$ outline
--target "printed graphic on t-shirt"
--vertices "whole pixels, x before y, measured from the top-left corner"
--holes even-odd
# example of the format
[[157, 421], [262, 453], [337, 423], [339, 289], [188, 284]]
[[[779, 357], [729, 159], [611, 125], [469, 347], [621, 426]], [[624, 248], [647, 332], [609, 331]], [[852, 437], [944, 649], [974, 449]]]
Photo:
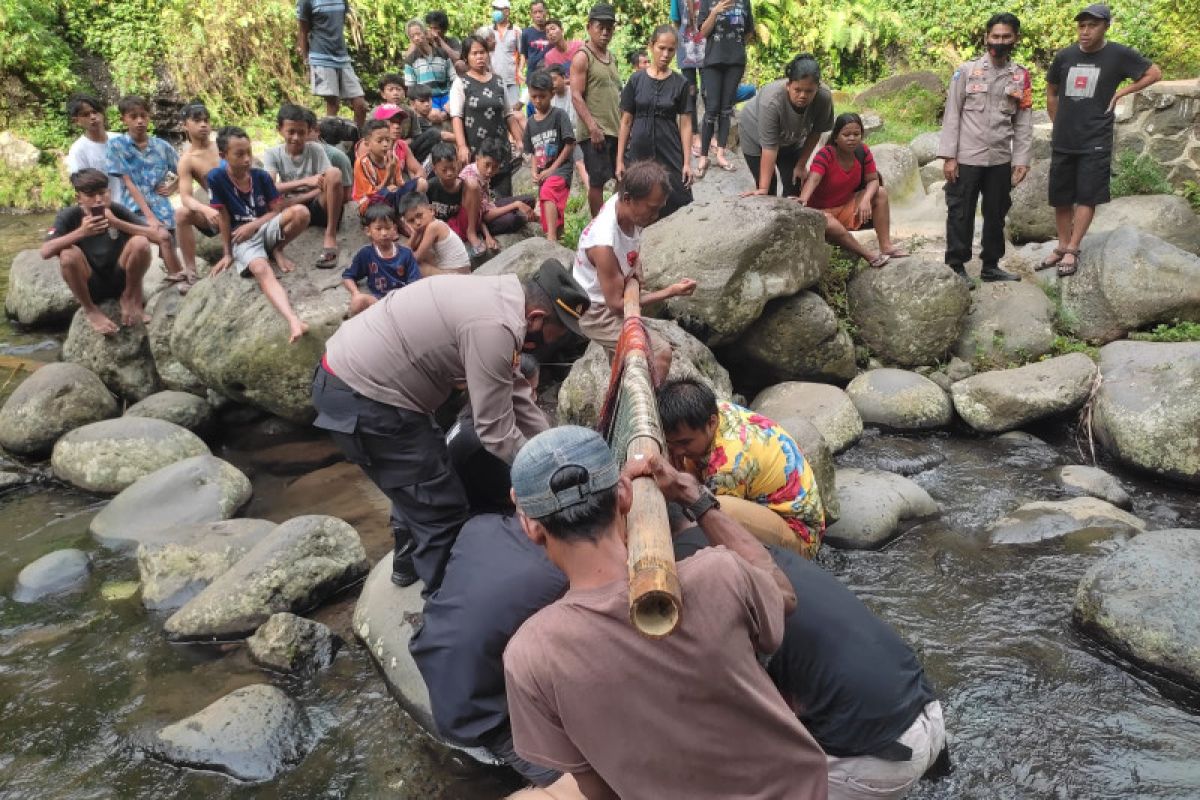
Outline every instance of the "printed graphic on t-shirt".
[[539, 170], [544, 169], [558, 157], [560, 148], [557, 129], [550, 129], [530, 135], [534, 153], [534, 163]]
[[1088, 65], [1075, 65], [1068, 70], [1065, 92], [1066, 96], [1080, 98], [1091, 98], [1095, 96], [1097, 86], [1100, 74], [1100, 67]]

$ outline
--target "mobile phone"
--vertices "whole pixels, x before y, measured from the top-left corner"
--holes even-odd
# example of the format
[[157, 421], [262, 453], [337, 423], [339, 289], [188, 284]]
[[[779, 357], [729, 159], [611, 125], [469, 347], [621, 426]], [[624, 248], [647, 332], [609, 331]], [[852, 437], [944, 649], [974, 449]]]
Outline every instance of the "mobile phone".
[[101, 205], [99, 206], [94, 206], [88, 209], [89, 215], [95, 217], [103, 217], [105, 213], [105, 207]]

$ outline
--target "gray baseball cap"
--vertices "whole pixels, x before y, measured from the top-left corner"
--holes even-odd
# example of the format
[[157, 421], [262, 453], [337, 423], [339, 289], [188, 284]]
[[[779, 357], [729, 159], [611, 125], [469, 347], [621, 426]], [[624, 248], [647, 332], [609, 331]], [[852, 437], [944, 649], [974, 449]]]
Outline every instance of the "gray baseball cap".
[[[578, 426], [561, 426], [544, 432], [529, 440], [516, 456], [511, 469], [511, 478], [517, 505], [524, 514], [535, 519], [547, 516], [583, 502], [595, 493], [609, 489], [619, 481], [619, 471], [610, 449], [602, 437], [593, 430]], [[571, 466], [583, 468], [588, 474], [588, 482], [556, 492], [551, 489], [551, 480], [560, 470]]]
[[1108, 5], [1100, 3], [1095, 3], [1089, 5], [1083, 9], [1073, 18], [1077, 22], [1086, 17], [1090, 17], [1102, 20], [1108, 22], [1112, 19], [1111, 11]]

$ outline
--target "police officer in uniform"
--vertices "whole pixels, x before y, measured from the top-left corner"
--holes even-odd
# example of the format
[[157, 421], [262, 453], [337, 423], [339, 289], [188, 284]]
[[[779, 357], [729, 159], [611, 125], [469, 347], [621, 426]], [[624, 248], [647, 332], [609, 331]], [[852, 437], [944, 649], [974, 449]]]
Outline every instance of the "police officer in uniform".
[[1032, 148], [1032, 94], [1029, 70], [1009, 60], [1019, 38], [1020, 21], [1011, 13], [997, 13], [987, 21], [985, 55], [956, 69], [951, 80], [937, 154], [944, 162], [947, 225], [945, 262], [966, 281], [964, 265], [971, 258], [975, 210], [982, 195], [983, 228], [981, 254], [983, 281], [1016, 281], [1019, 277], [998, 267], [1005, 250], [1004, 222], [1011, 203], [1010, 190], [1021, 182], [1028, 172]]

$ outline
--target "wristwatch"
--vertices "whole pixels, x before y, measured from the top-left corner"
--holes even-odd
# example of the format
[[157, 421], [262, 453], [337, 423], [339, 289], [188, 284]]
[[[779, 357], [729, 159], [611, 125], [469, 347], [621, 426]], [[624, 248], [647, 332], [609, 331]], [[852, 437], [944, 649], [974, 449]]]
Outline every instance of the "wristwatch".
[[701, 517], [710, 510], [720, 508], [720, 504], [716, 496], [706, 486], [700, 486], [699, 489], [700, 494], [696, 501], [682, 508], [684, 516], [691, 522], [698, 522]]

